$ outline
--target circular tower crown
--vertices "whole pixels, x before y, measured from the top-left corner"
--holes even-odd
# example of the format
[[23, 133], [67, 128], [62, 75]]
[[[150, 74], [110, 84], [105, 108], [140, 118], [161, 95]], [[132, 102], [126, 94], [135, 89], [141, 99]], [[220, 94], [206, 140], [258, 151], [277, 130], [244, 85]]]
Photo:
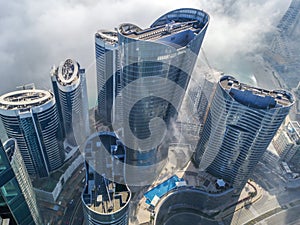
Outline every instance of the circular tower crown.
[[1, 96], [0, 97], [0, 109], [7, 110], [24, 110], [44, 105], [49, 102], [53, 101], [53, 95], [52, 93], [48, 91], [32, 89], [27, 89], [29, 90], [20, 90], [8, 93]]
[[65, 86], [71, 84], [78, 79], [79, 75], [79, 68], [78, 63], [71, 59], [68, 59], [61, 63], [58, 69], [58, 77], [57, 77], [60, 84]]

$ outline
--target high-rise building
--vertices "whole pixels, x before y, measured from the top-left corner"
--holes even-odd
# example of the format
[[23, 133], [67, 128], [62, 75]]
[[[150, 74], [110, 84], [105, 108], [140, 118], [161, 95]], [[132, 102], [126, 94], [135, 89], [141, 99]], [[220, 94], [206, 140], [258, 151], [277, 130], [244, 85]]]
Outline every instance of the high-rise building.
[[295, 27], [296, 27], [300, 17], [299, 11], [300, 7], [300, 1], [298, 0], [292, 0], [288, 9], [285, 13], [283, 17], [281, 19], [277, 27], [279, 30], [279, 32], [281, 32], [287, 35], [291, 35], [291, 33], [295, 31]]
[[290, 113], [290, 117], [292, 117], [292, 119], [297, 121], [300, 122], [300, 80], [296, 88], [294, 89], [293, 90], [294, 96], [295, 94], [296, 101], [291, 114]]
[[118, 37], [120, 60], [122, 70], [121, 74], [121, 78], [123, 115], [123, 124], [124, 130], [122, 139], [127, 147], [126, 163], [130, 165], [139, 167], [138, 174], [133, 175], [130, 171], [130, 177], [134, 179], [138, 178], [145, 179], [147, 174], [154, 174], [157, 164], [163, 161], [167, 156], [168, 143], [161, 125], [163, 120], [168, 130], [171, 126], [171, 120], [175, 118], [180, 107], [206, 31], [209, 21], [209, 16], [204, 11], [193, 9], [178, 9], [167, 13], [159, 18], [148, 28], [144, 29], [132, 24], [121, 24], [118, 28]]
[[5, 142], [3, 148], [1, 141], [0, 142], [0, 211], [0, 219], [9, 219], [9, 225], [38, 225], [42, 224], [41, 219], [37, 205], [35, 195], [26, 169], [15, 139], [10, 139]]
[[[79, 63], [71, 59], [68, 59], [61, 63], [59, 67], [53, 67], [51, 73], [52, 84], [59, 116], [60, 120], [63, 125], [64, 136], [65, 136], [68, 143], [74, 146], [78, 145], [82, 139], [88, 136], [89, 132], [88, 111], [88, 104], [86, 84], [85, 69], [80, 68]], [[76, 126], [77, 132], [75, 135], [73, 131], [75, 127]], [[75, 140], [77, 136], [81, 140]], [[83, 138], [80, 138], [79, 136], [82, 136]]]
[[114, 121], [115, 117], [121, 115], [115, 115], [115, 98], [117, 94], [120, 89], [120, 64], [118, 46], [118, 39], [117, 32], [113, 31], [99, 30], [95, 35], [95, 42], [96, 64], [97, 80], [98, 102], [98, 113], [100, 120], [106, 124], [110, 124]]
[[86, 142], [84, 147], [86, 174], [86, 183], [82, 195], [82, 199], [84, 212], [85, 222], [86, 225], [98, 225], [103, 224], [120, 225], [124, 225], [128, 224], [129, 216], [129, 202], [131, 198], [131, 193], [126, 184], [124, 178], [124, 167], [125, 147], [117, 138], [114, 133], [108, 132], [99, 132], [90, 136]]
[[191, 83], [192, 87], [189, 88], [189, 95], [191, 99], [193, 110], [197, 115], [199, 121], [201, 125], [203, 125], [207, 116], [207, 112], [212, 98], [214, 94], [216, 85], [219, 79], [220, 75], [219, 73], [214, 74], [206, 73], [205, 73], [203, 79], [196, 84]]
[[[300, 50], [298, 42], [300, 29], [300, 0], [292, 0], [289, 7], [277, 25], [277, 29], [271, 37], [269, 48], [265, 51], [264, 57], [278, 73], [280, 79], [282, 79], [286, 85], [290, 88], [294, 88], [300, 80], [297, 72], [300, 68], [300, 59], [299, 50]], [[283, 85], [283, 82], [280, 83]]]
[[281, 90], [271, 91], [251, 86], [241, 83], [231, 76], [223, 76], [218, 83], [215, 95], [214, 95], [202, 135], [197, 146], [194, 161], [199, 164], [200, 170], [205, 170], [216, 177], [223, 179], [235, 187], [238, 192], [242, 190], [255, 166], [262, 156], [275, 134], [277, 130], [285, 118], [294, 102], [293, 96], [289, 92]]
[[31, 175], [36, 175], [40, 177], [46, 177], [51, 172], [63, 165], [65, 157], [63, 145], [63, 139], [62, 128], [60, 125], [54, 97], [52, 93], [47, 91], [34, 89], [25, 89], [8, 93], [0, 96], [0, 115], [6, 131], [9, 138], [16, 138], [22, 156], [28, 172]]
[[290, 121], [281, 131], [277, 133], [273, 140], [273, 144], [277, 152], [280, 156], [281, 160], [282, 160], [288, 163], [293, 167], [294, 171], [300, 172], [300, 167], [299, 163], [300, 155], [300, 126], [298, 122], [296, 121]]

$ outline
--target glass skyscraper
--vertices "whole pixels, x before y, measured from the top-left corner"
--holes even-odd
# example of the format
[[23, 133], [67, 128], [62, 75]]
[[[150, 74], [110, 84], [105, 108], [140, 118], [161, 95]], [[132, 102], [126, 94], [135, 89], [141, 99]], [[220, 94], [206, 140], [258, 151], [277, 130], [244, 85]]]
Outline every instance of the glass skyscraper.
[[0, 217], [4, 219], [5, 218], [9, 218], [10, 222], [9, 224], [16, 225], [42, 225], [41, 219], [37, 205], [35, 195], [26, 169], [15, 139], [10, 139], [4, 143], [4, 148], [0, 140], [0, 178]]
[[125, 183], [124, 185], [124, 169], [125, 147], [112, 132], [98, 132], [90, 136], [86, 142], [84, 147], [86, 174], [86, 184], [83, 191], [82, 197], [85, 221], [85, 225], [100, 225], [104, 224], [117, 225], [127, 225], [129, 220], [129, 202], [131, 198], [131, 192]]
[[[127, 183], [135, 183], [138, 185], [143, 185], [143, 181], [147, 181], [147, 173], [151, 178], [155, 177], [157, 166], [167, 158], [168, 138], [171, 132], [172, 123], [172, 119], [175, 118], [179, 109], [191, 76], [209, 21], [209, 15], [200, 10], [192, 9], [178, 9], [167, 13], [156, 20], [149, 28], [143, 29], [135, 25], [127, 23], [121, 24], [118, 28], [118, 38], [120, 55], [121, 73], [121, 92], [123, 120], [123, 124], [121, 125], [124, 129], [122, 139], [127, 147], [126, 161], [130, 170], [132, 165], [133, 171], [126, 170], [130, 174], [127, 178]], [[166, 134], [163, 130], [167, 130]]]
[[118, 39], [117, 32], [113, 31], [99, 30], [95, 35], [95, 44], [96, 62], [97, 82], [98, 104], [98, 114], [100, 117], [100, 121], [106, 124], [111, 124], [117, 115], [119, 117], [121, 116], [115, 114], [115, 107], [115, 98], [117, 94], [120, 89], [120, 73], [121, 75], [120, 66], [120, 62], [118, 46]]
[[29, 174], [41, 177], [46, 177], [51, 172], [63, 165], [65, 157], [63, 145], [63, 138], [62, 127], [60, 126], [59, 119], [54, 97], [52, 93], [47, 91], [34, 89], [27, 89], [11, 92], [0, 96], [0, 116], [3, 122], [6, 131], [9, 138], [16, 138], [20, 151]]
[[216, 91], [211, 104], [206, 122], [195, 153], [195, 160], [201, 170], [205, 170], [216, 177], [221, 178], [228, 182], [236, 188], [237, 192], [242, 190], [254, 168], [262, 156], [283, 121], [287, 115], [294, 102], [293, 96], [289, 92], [281, 90], [267, 90], [241, 83], [231, 76], [223, 76], [218, 83]]
[[[59, 116], [61, 123], [63, 126], [64, 135], [68, 143], [74, 146], [80, 144], [81, 140], [87, 137], [89, 133], [88, 103], [87, 94], [86, 84], [85, 69], [80, 68], [80, 65], [75, 61], [71, 59], [68, 59], [61, 63], [59, 67], [53, 67], [51, 73], [52, 84]], [[75, 135], [73, 131], [75, 127], [77, 130], [75, 133]]]

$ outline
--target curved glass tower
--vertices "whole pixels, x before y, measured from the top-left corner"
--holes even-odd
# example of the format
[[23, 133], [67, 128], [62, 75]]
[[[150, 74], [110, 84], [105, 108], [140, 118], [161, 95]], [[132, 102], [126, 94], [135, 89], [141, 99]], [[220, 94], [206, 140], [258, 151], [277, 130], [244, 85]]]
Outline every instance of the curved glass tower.
[[75, 136], [79, 136], [79, 134], [74, 136], [73, 125], [78, 124], [77, 130], [81, 131], [80, 136], [87, 137], [89, 133], [88, 116], [88, 102], [87, 95], [85, 74], [85, 70], [80, 68], [80, 65], [75, 61], [71, 59], [68, 59], [63, 62], [56, 68], [54, 67], [51, 72], [51, 76], [54, 94], [55, 94], [56, 103], [60, 119], [63, 125], [64, 130], [64, 134], [68, 143], [74, 146], [76, 146], [80, 140], [76, 140]]
[[[130, 173], [127, 179], [140, 177], [141, 179], [146, 178], [146, 173], [151, 174], [155, 173], [156, 165], [167, 158], [168, 140], [168, 135], [172, 126], [172, 119], [176, 118], [177, 112], [180, 106], [190, 79], [209, 21], [209, 16], [204, 11], [193, 9], [177, 9], [166, 14], [157, 19], [149, 28], [144, 29], [132, 24], [121, 24], [118, 29], [118, 36], [122, 75], [121, 77], [123, 113], [124, 130], [122, 139], [127, 147], [126, 163], [130, 165], [139, 167], [138, 174]], [[127, 180], [128, 184], [132, 182]]]
[[0, 210], [0, 218], [10, 218], [10, 224], [27, 225], [38, 225], [42, 224], [41, 219], [37, 205], [35, 196], [32, 185], [17, 145], [16, 140], [10, 139], [4, 143], [4, 148], [0, 142]]
[[63, 138], [62, 129], [60, 125], [54, 97], [52, 93], [47, 91], [32, 89], [27, 89], [8, 93], [0, 97], [0, 116], [3, 122], [6, 131], [9, 138], [16, 138], [20, 151], [29, 174], [41, 177], [45, 177], [49, 175], [49, 173], [63, 165], [65, 157], [63, 146]]
[[219, 81], [204, 127], [203, 132], [196, 149], [195, 160], [198, 163], [201, 170], [206, 170], [216, 177], [221, 178], [233, 185], [238, 191], [242, 190], [254, 168], [262, 156], [283, 121], [287, 115], [294, 102], [293, 96], [289, 92], [281, 90], [267, 90], [251, 86], [241, 83], [231, 76], [223, 76]]
[[124, 183], [124, 163], [119, 162], [124, 162], [125, 152], [125, 147], [112, 132], [98, 132], [90, 136], [86, 142], [84, 147], [86, 174], [86, 185], [83, 190], [82, 197], [85, 221], [85, 225], [109, 225], [107, 224], [116, 225], [127, 225], [129, 218], [129, 202], [131, 198], [131, 193], [127, 186]]

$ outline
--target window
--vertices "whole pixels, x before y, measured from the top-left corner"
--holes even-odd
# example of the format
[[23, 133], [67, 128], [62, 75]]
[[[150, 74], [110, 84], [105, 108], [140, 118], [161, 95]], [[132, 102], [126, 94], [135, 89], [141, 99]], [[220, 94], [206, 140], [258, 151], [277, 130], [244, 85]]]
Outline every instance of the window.
[[15, 198], [18, 194], [18, 185], [15, 179], [15, 178], [11, 180], [3, 186], [1, 187], [1, 191], [3, 194], [3, 196], [8, 200], [6, 201], [10, 201]]
[[[5, 156], [0, 155], [0, 172], [1, 172], [6, 169], [5, 163], [4, 162], [4, 158], [3, 157]], [[2, 151], [1, 148], [0, 151]]]

